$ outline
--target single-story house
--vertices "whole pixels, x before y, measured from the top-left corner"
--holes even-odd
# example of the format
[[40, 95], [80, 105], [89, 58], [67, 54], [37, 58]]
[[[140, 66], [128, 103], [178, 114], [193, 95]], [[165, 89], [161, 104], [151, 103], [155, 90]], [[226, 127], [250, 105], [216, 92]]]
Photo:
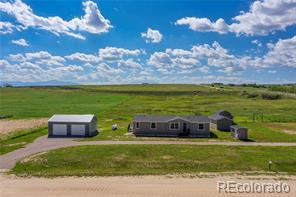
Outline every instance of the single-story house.
[[133, 133], [137, 136], [148, 136], [171, 137], [186, 136], [195, 137], [210, 137], [210, 121], [208, 117], [204, 116], [170, 116], [148, 115], [139, 115], [134, 117], [132, 124], [132, 129]]
[[216, 129], [222, 131], [230, 131], [230, 126], [233, 125], [233, 117], [230, 112], [223, 110], [219, 110], [219, 111], [214, 114], [215, 115], [209, 116], [209, 117], [211, 124], [211, 128]]
[[242, 140], [244, 140], [248, 139], [248, 129], [244, 127], [237, 125], [233, 125], [229, 128], [231, 128], [231, 135], [235, 138]]
[[93, 136], [97, 134], [97, 119], [95, 115], [53, 115], [48, 121], [48, 136], [51, 137], [86, 137]]

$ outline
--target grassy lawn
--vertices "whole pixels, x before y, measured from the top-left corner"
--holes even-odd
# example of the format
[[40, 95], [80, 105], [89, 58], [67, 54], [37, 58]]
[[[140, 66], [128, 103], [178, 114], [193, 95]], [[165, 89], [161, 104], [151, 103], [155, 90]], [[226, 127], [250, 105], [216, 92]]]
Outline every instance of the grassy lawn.
[[47, 128], [43, 127], [42, 128], [38, 128], [30, 130], [24, 131], [20, 131], [16, 132], [6, 135], [0, 137], [0, 155], [10, 152], [23, 147], [27, 144], [32, 142], [37, 138], [43, 135], [47, 134]]
[[59, 176], [102, 176], [125, 175], [156, 175], [176, 173], [178, 174], [187, 173], [212, 172], [232, 172], [236, 171], [243, 172], [268, 172], [268, 161], [273, 160], [272, 171], [279, 172], [286, 172], [290, 174], [296, 174], [296, 147], [241, 147], [219, 146], [200, 146], [178, 145], [100, 145], [98, 146], [84, 146], [64, 148], [48, 152], [44, 154], [35, 155], [18, 162], [11, 172], [21, 176], [44, 176], [48, 177]]

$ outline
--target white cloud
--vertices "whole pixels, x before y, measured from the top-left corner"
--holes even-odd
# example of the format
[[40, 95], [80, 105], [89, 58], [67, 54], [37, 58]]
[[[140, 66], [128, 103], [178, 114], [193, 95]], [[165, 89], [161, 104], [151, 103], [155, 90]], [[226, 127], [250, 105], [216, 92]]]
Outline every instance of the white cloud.
[[227, 33], [229, 31], [229, 27], [222, 18], [219, 19], [215, 22], [214, 23], [209, 20], [210, 19], [205, 18], [187, 17], [185, 17], [178, 20], [177, 20], [175, 24], [178, 25], [189, 25], [189, 28], [195, 31], [208, 32], [217, 32], [223, 34]]
[[81, 39], [85, 39], [86, 38], [77, 32], [82, 31], [91, 33], [98, 34], [105, 32], [108, 32], [111, 27], [110, 21], [104, 18], [98, 9], [97, 4], [91, 1], [87, 1], [83, 2], [84, 9], [85, 15], [80, 18], [74, 18], [70, 21], [66, 21], [61, 18], [57, 16], [49, 17], [44, 17], [36, 15], [31, 8], [31, 7], [24, 3], [20, 0], [16, 0], [13, 2], [0, 2], [0, 11], [5, 12], [9, 15], [13, 16], [17, 21], [20, 24], [25, 28], [35, 28], [49, 31], [53, 33], [58, 36], [61, 34], [65, 34], [73, 37]]
[[189, 28], [195, 31], [208, 32], [214, 32], [223, 33], [232, 32], [238, 35], [242, 34], [251, 35], [267, 35], [276, 31], [280, 30], [284, 30], [288, 27], [296, 24], [296, 0], [262, 0], [258, 1], [255, 1], [252, 3], [248, 12], [244, 12], [242, 11], [240, 15], [234, 17], [233, 20], [236, 21], [229, 25], [225, 23], [223, 19], [219, 18], [216, 22], [212, 22], [206, 18], [188, 17], [182, 18], [176, 21], [175, 25], [189, 25]]
[[277, 43], [273, 44], [269, 43], [268, 45], [269, 47], [269, 51], [263, 57], [263, 64], [265, 64], [271, 66], [277, 66], [292, 67], [296, 68], [296, 34], [295, 36], [289, 39], [280, 39]]
[[59, 56], [55, 56], [46, 51], [38, 51], [40, 52], [36, 52], [21, 54], [13, 54], [9, 55], [8, 59], [15, 62], [32, 62], [35, 64], [39, 65], [56, 66], [63, 66], [65, 61], [66, 61], [63, 57]]
[[139, 49], [131, 50], [122, 48], [110, 47], [104, 47], [106, 48], [99, 49], [99, 51], [98, 53], [100, 61], [112, 61], [119, 60], [127, 56], [138, 56], [145, 53], [144, 51]]
[[85, 62], [98, 62], [98, 56], [90, 54], [86, 54], [78, 52], [75, 53], [64, 57], [70, 60], [77, 60]]
[[0, 21], [0, 34], [8, 34], [13, 33], [14, 29], [16, 28], [12, 23], [8, 22], [4, 22]]
[[149, 42], [153, 43], [158, 43], [162, 41], [163, 37], [163, 35], [158, 31], [160, 30], [154, 30], [150, 28], [148, 28], [146, 33], [141, 33], [141, 37], [144, 38], [145, 38], [145, 40], [148, 44]]
[[262, 43], [258, 40], [253, 40], [250, 42], [258, 46], [259, 47], [263, 46], [262, 45]]
[[[210, 44], [199, 44], [192, 46], [189, 50], [181, 49], [167, 49], [163, 51], [154, 52], [149, 56], [143, 59], [145, 52], [139, 49], [132, 50], [123, 48], [107, 47], [99, 50], [97, 54], [74, 53], [69, 55], [63, 56], [53, 55], [46, 51], [26, 53], [12, 54], [0, 60], [0, 68], [4, 75], [4, 80], [40, 81], [41, 80], [82, 80], [85, 82], [108, 83], [143, 82], [157, 82], [190, 83], [198, 81], [204, 82], [213, 81], [227, 82], [233, 79], [233, 83], [237, 82], [237, 75], [243, 75], [246, 70], [254, 72], [261, 71], [261, 72], [272, 73], [282, 67], [291, 68], [295, 68], [296, 62], [296, 35], [294, 37], [280, 40], [274, 43], [268, 43], [268, 48], [266, 53], [260, 56], [238, 55], [233, 54], [217, 42]], [[241, 78], [241, 82], [246, 80]], [[216, 73], [220, 73], [219, 77]]]
[[120, 60], [118, 63], [119, 67], [129, 68], [134, 69], [141, 69], [142, 67], [142, 65], [138, 62], [131, 58], [130, 58], [126, 60]]
[[21, 39], [17, 40], [12, 40], [11, 42], [14, 44], [22, 46], [29, 46], [29, 45], [25, 39]]
[[174, 71], [185, 73], [189, 73], [195, 71], [206, 73], [210, 71], [210, 67], [218, 67], [220, 72], [224, 72], [228, 74], [235, 73], [242, 71], [251, 66], [254, 67], [258, 65], [256, 60], [254, 58], [247, 56], [240, 57], [229, 53], [227, 49], [223, 48], [218, 42], [215, 42], [211, 45], [206, 44], [200, 45], [194, 45], [191, 50], [177, 49], [166, 49], [165, 52], [156, 52], [151, 55], [147, 63], [154, 66], [159, 70], [163, 72]]

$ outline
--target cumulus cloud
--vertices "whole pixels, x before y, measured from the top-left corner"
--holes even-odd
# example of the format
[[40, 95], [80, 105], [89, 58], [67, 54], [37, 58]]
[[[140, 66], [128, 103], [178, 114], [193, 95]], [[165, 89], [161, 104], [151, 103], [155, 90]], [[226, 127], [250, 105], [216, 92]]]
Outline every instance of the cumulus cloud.
[[259, 1], [255, 1], [251, 4], [248, 12], [241, 11], [241, 14], [236, 16], [233, 18], [234, 22], [230, 24], [225, 23], [225, 21], [221, 18], [215, 22], [211, 22], [208, 18], [188, 17], [182, 18], [176, 21], [175, 25], [189, 25], [189, 28], [195, 31], [208, 32], [217, 32], [221, 34], [231, 32], [235, 33], [238, 35], [242, 34], [251, 35], [267, 35], [276, 31], [280, 30], [284, 30], [288, 27], [296, 24], [296, 0], [261, 0]]
[[178, 25], [189, 25], [189, 27], [191, 30], [204, 32], [217, 32], [221, 34], [225, 34], [225, 33], [229, 32], [229, 27], [222, 18], [219, 19], [215, 22], [211, 22], [209, 19], [205, 18], [187, 17], [186, 17], [178, 20], [177, 20], [175, 24]]
[[146, 33], [141, 33], [141, 37], [144, 38], [145, 38], [145, 40], [148, 44], [149, 42], [153, 43], [158, 43], [162, 41], [163, 37], [163, 35], [158, 31], [160, 30], [154, 30], [150, 28], [148, 28]]
[[218, 79], [224, 82], [246, 71], [254, 71], [263, 70], [270, 73], [283, 67], [288, 68], [295, 68], [296, 62], [296, 36], [286, 39], [281, 39], [276, 42], [268, 44], [268, 48], [266, 53], [262, 55], [236, 55], [232, 53], [217, 42], [210, 44], [198, 44], [194, 45], [189, 49], [174, 49], [170, 48], [152, 53], [148, 56], [144, 56], [145, 52], [139, 49], [130, 49], [111, 47], [100, 48], [97, 54], [85, 54], [79, 52], [63, 56], [54, 55], [46, 51], [12, 54], [0, 60], [0, 68], [4, 75], [4, 80], [27, 80], [31, 81], [46, 80], [61, 80], [68, 79], [88, 81], [93, 81], [103, 83], [113, 83], [133, 81], [170, 82], [183, 82], [181, 76], [187, 76], [187, 82], [195, 82], [189, 77], [199, 75], [204, 76], [201, 80], [215, 81], [216, 79], [207, 78], [206, 76], [215, 76], [219, 73], [225, 76]]
[[91, 54], [83, 54], [85, 53], [76, 52], [76, 53], [69, 55], [65, 56], [66, 59], [73, 60], [77, 60], [85, 62], [98, 62], [98, 56]]
[[168, 73], [174, 71], [185, 73], [189, 73], [194, 71], [198, 71], [206, 73], [210, 71], [211, 69], [228, 74], [239, 74], [248, 69], [260, 70], [265, 69], [272, 69], [282, 67], [291, 67], [296, 68], [296, 36], [288, 39], [281, 39], [274, 44], [270, 43], [268, 45], [269, 47], [267, 52], [261, 56], [237, 55], [232, 54], [226, 49], [221, 46], [218, 42], [214, 42], [210, 45], [208, 44], [194, 45], [190, 50], [178, 49], [167, 49], [163, 52], [156, 52], [151, 55], [148, 61], [148, 64], [152, 65], [158, 70], [164, 73]]
[[20, 63], [21, 62], [32, 62], [35, 64], [39, 65], [56, 66], [63, 66], [63, 63], [66, 61], [64, 57], [51, 55], [49, 52], [45, 51], [38, 51], [40, 52], [36, 52], [21, 54], [12, 54], [8, 56], [9, 60]]
[[17, 40], [12, 40], [11, 42], [14, 44], [22, 46], [29, 46], [29, 45], [25, 39], [21, 39]]
[[104, 18], [98, 8], [96, 3], [91, 1], [87, 1], [83, 2], [84, 9], [85, 15], [80, 18], [76, 17], [69, 21], [64, 21], [60, 16], [47, 17], [39, 16], [34, 13], [30, 6], [24, 3], [20, 0], [16, 0], [13, 2], [0, 2], [0, 11], [4, 12], [14, 17], [19, 24], [24, 28], [33, 28], [45, 30], [49, 31], [53, 33], [58, 36], [61, 34], [63, 34], [77, 38], [82, 39], [86, 38], [79, 33], [81, 31], [95, 34], [99, 34], [104, 32], [108, 32], [112, 26], [109, 20]]
[[52, 54], [47, 51], [43, 51], [24, 53], [11, 54], [0, 61], [0, 69], [5, 75], [4, 80], [16, 80], [33, 81], [44, 80], [65, 80], [65, 78], [75, 80], [94, 80], [99, 78], [100, 80], [107, 81], [118, 79], [117, 76], [132, 72], [139, 72], [144, 70], [139, 58], [139, 55], [146, 53], [142, 50], [138, 49], [132, 50], [123, 48], [107, 47], [99, 50], [98, 54], [87, 54], [79, 52], [63, 56], [55, 55]]
[[0, 34], [8, 34], [13, 33], [15, 28], [16, 28], [12, 23], [8, 22], [4, 22], [0, 21]]
[[102, 61], [110, 61], [119, 60], [127, 56], [138, 56], [141, 54], [145, 53], [145, 51], [138, 49], [132, 50], [123, 48], [111, 47], [107, 47], [99, 49], [98, 56], [99, 54], [99, 59]]
[[293, 67], [296, 68], [296, 36], [293, 37], [289, 39], [281, 39], [277, 42], [275, 44], [269, 43], [269, 51], [263, 57], [263, 64], [271, 66]]

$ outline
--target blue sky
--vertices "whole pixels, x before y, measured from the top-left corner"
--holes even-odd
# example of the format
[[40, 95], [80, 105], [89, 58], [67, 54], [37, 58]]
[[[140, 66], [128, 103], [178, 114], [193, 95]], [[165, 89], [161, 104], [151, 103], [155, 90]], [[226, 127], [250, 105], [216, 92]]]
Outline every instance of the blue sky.
[[53, 80], [66, 81], [83, 84], [96, 84], [147, 83], [209, 83], [214, 82], [237, 83], [296, 83], [296, 0], [288, 1], [267, 0], [257, 1], [207, 1], [201, 0], [189, 1], [162, 1], [126, 0], [120, 1], [110, 0], [106, 1], [56, 0], [0, 0], [0, 25], [1, 47], [0, 56], [1, 80], [8, 81], [42, 81]]

